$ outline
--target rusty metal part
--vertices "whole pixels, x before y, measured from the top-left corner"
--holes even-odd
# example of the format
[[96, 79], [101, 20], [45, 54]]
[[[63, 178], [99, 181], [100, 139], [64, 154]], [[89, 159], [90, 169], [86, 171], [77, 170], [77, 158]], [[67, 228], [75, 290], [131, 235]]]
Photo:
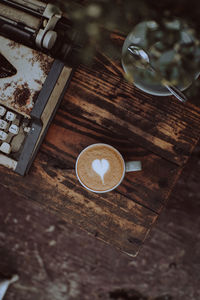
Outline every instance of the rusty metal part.
[[44, 83], [54, 60], [54, 59], [47, 55], [10, 40], [4, 37], [0, 36], [0, 52], [10, 63], [17, 71], [15, 75], [8, 77], [0, 78], [0, 103], [9, 107], [22, 114], [27, 117], [30, 117], [30, 114], [33, 108], [38, 95], [41, 90]]

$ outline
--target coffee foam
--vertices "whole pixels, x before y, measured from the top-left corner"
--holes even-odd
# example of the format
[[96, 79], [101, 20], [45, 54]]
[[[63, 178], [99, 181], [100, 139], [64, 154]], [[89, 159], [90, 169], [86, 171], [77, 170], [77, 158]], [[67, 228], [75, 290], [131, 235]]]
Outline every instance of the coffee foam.
[[104, 159], [98, 160], [100, 159], [95, 159], [92, 163], [92, 167], [95, 172], [100, 176], [103, 184], [105, 184], [104, 181], [104, 176], [109, 169], [110, 168], [110, 164], [109, 164], [108, 160]]
[[124, 162], [119, 152], [112, 147], [108, 145], [104, 144], [95, 144], [87, 148], [81, 153], [77, 161], [76, 170], [77, 170], [77, 174], [81, 182], [88, 188], [92, 190], [101, 192], [109, 190], [115, 187], [120, 182], [124, 175]]

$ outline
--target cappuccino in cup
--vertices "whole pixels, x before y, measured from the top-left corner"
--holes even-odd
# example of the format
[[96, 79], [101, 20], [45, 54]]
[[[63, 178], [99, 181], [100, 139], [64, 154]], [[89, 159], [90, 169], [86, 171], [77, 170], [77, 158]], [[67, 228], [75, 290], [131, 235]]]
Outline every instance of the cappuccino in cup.
[[[76, 173], [78, 178], [80, 182], [85, 188], [89, 190], [97, 193], [101, 193], [108, 192], [116, 188], [122, 181], [124, 177], [126, 171], [136, 171], [141, 170], [141, 162], [129, 162], [128, 170], [126, 170], [126, 164], [121, 154], [113, 147], [106, 144], [100, 143], [91, 145], [84, 149], [79, 155], [76, 162]], [[133, 165], [131, 168], [131, 163], [135, 164], [133, 170]]]

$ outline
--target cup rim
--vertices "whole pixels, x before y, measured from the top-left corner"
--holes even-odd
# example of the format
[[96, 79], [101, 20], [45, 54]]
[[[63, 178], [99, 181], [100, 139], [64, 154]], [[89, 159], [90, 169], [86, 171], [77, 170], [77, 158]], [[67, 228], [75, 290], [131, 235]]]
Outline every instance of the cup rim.
[[[115, 189], [120, 185], [124, 178], [125, 174], [125, 162], [123, 157], [119, 151], [114, 147], [108, 144], [104, 143], [95, 143], [90, 145], [89, 145], [82, 150], [79, 154], [76, 160], [75, 169], [76, 175], [79, 181], [83, 187], [84, 187], [88, 190], [95, 193], [99, 193], [100, 194], [109, 192]], [[81, 180], [78, 174], [77, 168], [78, 162], [79, 159], [83, 152], [84, 152], [90, 148], [97, 145], [99, 145], [97, 146], [103, 145], [111, 148], [118, 153], [121, 158], [122, 159], [124, 168], [123, 167], [123, 172], [122, 176], [120, 180], [115, 186], [110, 189], [103, 191], [94, 190], [86, 186]]]

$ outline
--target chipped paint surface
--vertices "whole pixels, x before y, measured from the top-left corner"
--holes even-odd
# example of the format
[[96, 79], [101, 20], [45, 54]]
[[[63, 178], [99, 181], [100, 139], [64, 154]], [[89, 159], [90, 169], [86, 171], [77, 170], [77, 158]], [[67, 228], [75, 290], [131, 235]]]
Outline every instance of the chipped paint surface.
[[4, 37], [0, 36], [0, 52], [11, 64], [17, 70], [16, 74], [10, 77], [0, 78], [0, 103], [1, 103], [17, 111], [27, 117], [29, 117], [32, 109], [39, 93], [41, 90], [53, 62], [53, 58], [50, 57], [42, 53], [10, 40]]
[[0, 165], [2, 165], [10, 169], [15, 170], [17, 165], [17, 161], [14, 160], [1, 153], [0, 154]]

